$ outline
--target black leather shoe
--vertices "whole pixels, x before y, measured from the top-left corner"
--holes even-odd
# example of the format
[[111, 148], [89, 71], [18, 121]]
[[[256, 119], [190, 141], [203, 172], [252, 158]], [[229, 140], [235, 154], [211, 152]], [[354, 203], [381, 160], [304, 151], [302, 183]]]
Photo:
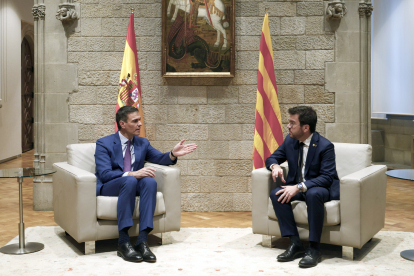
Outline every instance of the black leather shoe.
[[118, 245], [117, 256], [122, 257], [125, 261], [134, 262], [139, 262], [143, 261], [143, 258], [140, 252], [137, 252], [133, 247], [130, 242], [127, 242], [122, 245]]
[[135, 246], [135, 250], [138, 252], [140, 252], [142, 256], [144, 261], [149, 262], [156, 262], [156, 257], [149, 248], [148, 244], [147, 242], [143, 242]]
[[283, 253], [277, 256], [277, 260], [280, 262], [284, 262], [293, 261], [295, 258], [302, 257], [305, 252], [305, 248], [303, 246], [299, 246], [293, 243], [291, 243], [287, 250]]
[[320, 261], [321, 263], [321, 254], [318, 250], [310, 248], [309, 247], [306, 251], [305, 256], [301, 259], [299, 263], [299, 267], [305, 268], [312, 267], [316, 266]]

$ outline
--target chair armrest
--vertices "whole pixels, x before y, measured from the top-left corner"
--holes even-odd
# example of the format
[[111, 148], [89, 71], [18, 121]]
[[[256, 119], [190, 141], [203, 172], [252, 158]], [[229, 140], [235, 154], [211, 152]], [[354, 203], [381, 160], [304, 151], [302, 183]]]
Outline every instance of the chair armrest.
[[[252, 171], [252, 223], [253, 233], [258, 234], [268, 234], [268, 204], [269, 200], [270, 192], [277, 187], [283, 184], [279, 177], [275, 183], [271, 176], [271, 172], [265, 168], [261, 168]], [[281, 166], [284, 171], [284, 177], [287, 173], [287, 164], [283, 163]]]
[[96, 232], [97, 227], [96, 194], [96, 176], [89, 172], [71, 165], [66, 162], [61, 163], [54, 163], [53, 166], [57, 171], [53, 176], [53, 195], [54, 217], [55, 222], [67, 232], [78, 242], [97, 240]]
[[340, 183], [341, 224], [342, 242], [345, 245], [360, 248], [379, 231], [384, 227], [385, 220], [386, 192], [387, 181], [386, 176], [386, 166], [382, 165], [373, 165], [341, 178]]
[[151, 167], [156, 169], [155, 175], [155, 179], [157, 183], [157, 191], [162, 192], [164, 199], [166, 211], [165, 218], [165, 232], [174, 231], [179, 231], [181, 223], [181, 180], [180, 178], [181, 172], [179, 168], [172, 167], [155, 164], [147, 162], [144, 167]]

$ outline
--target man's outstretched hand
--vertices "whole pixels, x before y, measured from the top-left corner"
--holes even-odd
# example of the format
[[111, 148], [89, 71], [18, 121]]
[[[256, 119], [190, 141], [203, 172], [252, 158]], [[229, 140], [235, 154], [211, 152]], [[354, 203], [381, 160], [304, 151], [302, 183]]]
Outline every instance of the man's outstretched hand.
[[194, 151], [197, 147], [197, 145], [195, 144], [188, 144], [184, 145], [185, 139], [183, 139], [173, 148], [172, 152], [175, 157], [178, 157], [183, 156]]

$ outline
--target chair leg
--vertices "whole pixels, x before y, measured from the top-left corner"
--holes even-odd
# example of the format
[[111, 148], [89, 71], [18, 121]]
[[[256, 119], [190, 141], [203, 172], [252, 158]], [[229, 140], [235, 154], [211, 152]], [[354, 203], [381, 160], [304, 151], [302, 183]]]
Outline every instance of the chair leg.
[[353, 247], [343, 246], [342, 247], [342, 258], [347, 260], [351, 260], [352, 262], [354, 255], [354, 249]]
[[172, 244], [172, 239], [171, 232], [164, 232], [166, 233], [161, 233], [161, 244], [164, 245], [168, 244]]
[[88, 241], [86, 242], [85, 243], [85, 255], [95, 254], [95, 241]]
[[262, 246], [270, 248], [272, 247], [272, 236], [266, 235], [262, 235]]

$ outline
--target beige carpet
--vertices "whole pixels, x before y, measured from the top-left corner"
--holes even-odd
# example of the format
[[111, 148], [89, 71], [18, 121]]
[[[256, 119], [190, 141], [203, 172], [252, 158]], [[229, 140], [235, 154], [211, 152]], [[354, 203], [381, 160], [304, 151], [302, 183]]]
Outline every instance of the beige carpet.
[[[356, 260], [350, 261], [341, 259], [341, 248], [337, 246], [322, 245], [323, 260], [317, 267], [308, 269], [300, 269], [297, 264], [299, 260], [287, 263], [278, 263], [275, 258], [279, 254], [283, 252], [287, 244], [285, 239], [277, 240], [274, 248], [266, 248], [261, 246], [261, 236], [252, 234], [251, 228], [238, 229], [222, 228], [184, 228], [179, 232], [173, 232], [174, 244], [162, 246], [158, 245], [159, 239], [154, 236], [150, 236], [150, 244], [158, 259], [157, 263], [129, 263], [116, 256], [116, 240], [101, 241], [97, 242], [96, 249], [97, 253], [93, 255], [83, 255], [83, 244], [78, 244], [70, 237], [66, 236], [60, 227], [35, 227], [26, 229], [26, 242], [40, 242], [45, 244], [45, 249], [39, 252], [25, 255], [12, 255], [0, 254], [0, 275], [197, 275], [332, 275], [414, 275], [414, 262], [408, 261], [400, 257], [400, 251], [408, 249], [414, 249], [414, 233], [385, 231], [378, 233], [371, 242], [362, 249], [355, 252]], [[10, 242], [18, 242], [17, 237]]]

